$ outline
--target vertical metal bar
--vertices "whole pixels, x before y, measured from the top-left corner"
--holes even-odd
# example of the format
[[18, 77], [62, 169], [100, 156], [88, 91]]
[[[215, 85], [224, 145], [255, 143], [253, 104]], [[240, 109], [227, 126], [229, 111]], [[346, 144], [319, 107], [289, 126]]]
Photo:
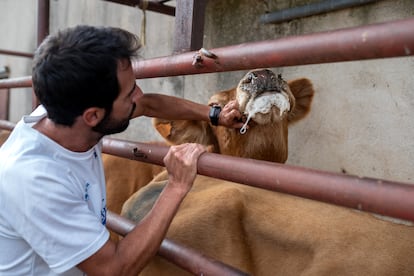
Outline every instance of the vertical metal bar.
[[[50, 1], [48, 0], [38, 0], [38, 4], [37, 37], [37, 45], [39, 46], [44, 39], [46, 38], [49, 33], [49, 25], [50, 5]], [[39, 105], [39, 101], [33, 91], [32, 93], [32, 108], [34, 109]]]
[[0, 120], [8, 120], [9, 108], [9, 89], [5, 88], [6, 89], [0, 89]]
[[40, 44], [49, 33], [49, 28], [50, 8], [50, 0], [38, 0], [38, 7], [37, 36], [37, 45], [41, 45]]
[[175, 31], [173, 52], [178, 53], [190, 51], [197, 50], [201, 48], [203, 43], [205, 10], [206, 4], [206, 0], [177, 0], [176, 3]]
[[[0, 87], [0, 120], [8, 120], [9, 108], [9, 88], [5, 88], [1, 89]], [[1, 68], [0, 69], [0, 79], [8, 78], [9, 76], [10, 71], [9, 67], [5, 66]]]

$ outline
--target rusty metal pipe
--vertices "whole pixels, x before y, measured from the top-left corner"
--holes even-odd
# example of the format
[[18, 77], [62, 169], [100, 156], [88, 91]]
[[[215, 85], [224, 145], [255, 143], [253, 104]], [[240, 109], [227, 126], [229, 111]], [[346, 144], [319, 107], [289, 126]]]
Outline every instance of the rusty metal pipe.
[[12, 131], [15, 126], [15, 124], [9, 121], [5, 120], [0, 120], [0, 130], [3, 129], [7, 130]]
[[370, 59], [397, 57], [414, 55], [414, 19], [404, 20], [365, 26], [298, 36], [293, 36], [274, 40], [248, 43], [209, 50], [218, 57], [214, 59], [205, 57], [199, 62], [192, 64], [193, 58], [197, 53], [191, 52], [171, 56], [139, 61], [134, 64], [135, 77], [139, 79], [147, 78], [230, 71], [268, 67], [275, 67], [348, 61]]
[[[397, 218], [414, 221], [414, 186], [404, 183], [368, 178], [325, 172], [288, 165], [209, 153], [205, 153], [200, 157], [198, 165], [198, 173], [204, 175], [270, 190], [294, 195], [369, 212], [372, 212]], [[159, 165], [163, 165], [163, 158], [168, 150], [167, 146], [159, 146], [116, 139], [104, 138], [104, 152], [131, 159]]]
[[22, 57], [33, 58], [34, 54], [32, 53], [27, 53], [23, 52], [13, 51], [8, 50], [0, 49], [0, 54], [7, 55]]
[[[385, 180], [352, 176], [321, 171], [288, 165], [250, 159], [246, 159], [210, 153], [205, 153], [199, 158], [198, 173], [203, 175], [266, 189], [321, 201], [342, 206], [408, 220], [414, 222], [414, 184], [410, 184]], [[110, 138], [104, 138], [104, 152], [130, 159], [164, 166], [163, 159], [168, 150], [168, 146], [161, 146], [145, 143], [133, 142]], [[0, 119], [0, 128], [12, 130], [14, 124]]]
[[[189, 52], [170, 56], [137, 61], [133, 63], [136, 79], [172, 76], [241, 70], [268, 67], [274, 67], [324, 63], [370, 59], [409, 56], [414, 55], [414, 19], [408, 19], [385, 23], [306, 35], [289, 37], [273, 40], [242, 44], [213, 49], [209, 50], [219, 58], [211, 58], [203, 57], [193, 65], [194, 58], [199, 52]], [[7, 81], [0, 80], [0, 88], [22, 87], [31, 87], [31, 77], [27, 76], [13, 82], [13, 78]]]
[[[248, 275], [248, 274], [230, 266], [208, 257], [192, 249], [176, 243], [168, 239], [164, 239], [161, 244], [157, 254], [162, 257], [187, 271], [192, 273], [195, 275], [235, 275], [233, 276], [242, 275]], [[135, 227], [135, 223], [108, 210], [107, 217], [107, 227], [117, 233], [124, 236], [130, 232]]]
[[[48, 0], [38, 0], [38, 6], [37, 27], [37, 45], [39, 46], [42, 42], [48, 35], [49, 34], [50, 12], [50, 1]], [[32, 107], [33, 111], [39, 104], [39, 101], [37, 97], [34, 92], [33, 90], [32, 92]]]
[[30, 76], [24, 76], [26, 77], [22, 77], [12, 78], [0, 80], [0, 89], [5, 88], [22, 88], [31, 87], [32, 85], [32, 77]]
[[49, 33], [49, 25], [50, 19], [49, 21], [50, 15], [50, 1], [48, 0], [38, 0], [38, 6], [37, 27], [37, 45], [39, 46], [44, 39], [46, 38]]

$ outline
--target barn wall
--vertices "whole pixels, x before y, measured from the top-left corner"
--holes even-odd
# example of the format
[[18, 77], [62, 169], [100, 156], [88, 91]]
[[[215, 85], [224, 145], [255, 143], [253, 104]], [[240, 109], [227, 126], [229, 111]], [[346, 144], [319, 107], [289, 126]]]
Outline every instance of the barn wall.
[[[291, 128], [288, 163], [323, 170], [401, 181], [414, 182], [412, 170], [414, 163], [414, 125], [411, 118], [414, 118], [414, 77], [414, 57], [378, 60], [347, 62], [313, 65], [272, 68], [287, 80], [305, 76], [313, 81], [316, 91], [312, 109], [308, 117]], [[276, 24], [263, 25], [259, 21], [260, 14], [319, 1], [281, 0], [254, 1], [248, 0], [210, 0], [207, 5], [204, 36], [204, 47], [209, 49], [230, 45], [338, 29], [414, 17], [414, 1], [408, 0], [395, 1], [385, 0], [363, 6]], [[97, 0], [53, 0], [51, 4], [51, 33], [67, 26], [85, 24], [118, 26], [139, 34], [141, 30], [142, 10]], [[144, 92], [160, 92], [205, 102], [214, 91], [230, 88], [244, 75], [245, 71], [223, 73], [137, 80]], [[0, 49], [11, 49], [31, 52], [35, 46], [36, 1], [26, 0], [1, 0], [0, 5], [0, 16], [5, 24], [0, 24]], [[174, 36], [174, 17], [147, 11], [146, 45], [142, 50], [143, 59], [171, 55]], [[127, 131], [115, 136], [132, 140], [147, 141], [161, 138], [151, 129], [149, 118], [137, 118]], [[13, 89], [11, 119], [16, 122], [21, 115], [30, 111], [30, 96], [25, 89]], [[0, 65], [11, 65], [13, 77], [30, 75], [30, 62], [26, 59], [0, 55]]]
[[[0, 49], [22, 52], [32, 53], [35, 49], [36, 45], [35, 41], [36, 33], [36, 19], [35, 15], [37, 6], [36, 1], [28, 0], [0, 0]], [[9, 119], [13, 121], [19, 120], [23, 114], [30, 110], [32, 105], [31, 89], [27, 88], [20, 88], [18, 89], [13, 89], [10, 98], [11, 107], [9, 110]], [[0, 66], [9, 66], [10, 70], [10, 77], [19, 77], [31, 74], [31, 59], [27, 58], [0, 54]]]
[[[411, 182], [414, 181], [412, 169], [414, 164], [414, 125], [411, 118], [414, 118], [414, 100], [413, 87], [414, 57], [377, 60], [349, 62], [276, 68], [272, 68], [288, 80], [304, 76], [310, 78], [314, 83], [316, 92], [311, 113], [307, 118], [292, 127], [290, 131], [288, 163], [318, 169]], [[332, 30], [412, 17], [414, 13], [414, 1], [382, 1], [357, 8], [338, 11], [323, 15], [309, 17], [284, 23], [267, 25], [260, 24], [258, 18], [266, 12], [287, 8], [291, 5], [301, 5], [312, 1], [253, 1], [221, 1], [210, 1], [207, 11], [205, 46], [211, 48], [243, 43]], [[221, 84], [223, 88], [229, 87], [242, 75], [239, 71], [219, 74], [216, 82]]]

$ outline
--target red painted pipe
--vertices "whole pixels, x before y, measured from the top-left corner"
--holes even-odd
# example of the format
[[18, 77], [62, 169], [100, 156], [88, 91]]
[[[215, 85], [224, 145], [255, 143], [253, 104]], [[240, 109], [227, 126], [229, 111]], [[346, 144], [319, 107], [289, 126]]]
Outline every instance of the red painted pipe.
[[14, 51], [0, 49], [0, 54], [15, 56], [22, 57], [33, 58], [34, 54], [33, 53], [29, 53]]
[[[248, 274], [218, 261], [205, 256], [194, 250], [178, 244], [168, 239], [164, 239], [161, 244], [157, 254], [165, 259], [186, 270], [196, 275], [227, 275], [232, 276], [248, 275]], [[117, 233], [124, 236], [131, 231], [135, 227], [135, 223], [127, 219], [112, 212], [108, 211], [107, 216], [107, 227]]]
[[25, 77], [21, 77], [4, 79], [0, 80], [0, 89], [5, 88], [22, 88], [31, 87], [32, 85], [32, 80], [31, 76], [27, 76]]
[[[410, 19], [378, 24], [299, 36], [294, 36], [273, 40], [242, 44], [213, 49], [209, 50], [218, 58], [209, 58], [201, 55], [196, 61], [197, 52], [190, 52], [164, 57], [135, 61], [133, 65], [136, 79], [172, 76], [252, 69], [256, 68], [290, 66], [370, 59], [409, 56], [414, 55], [414, 19]], [[0, 80], [0, 88], [27, 87], [31, 86], [31, 76], [18, 79]]]
[[[199, 174], [279, 192], [285, 193], [369, 212], [372, 212], [397, 218], [414, 221], [414, 185], [404, 183], [325, 172], [288, 165], [250, 159], [246, 159], [210, 153], [205, 153], [199, 158], [198, 169]], [[104, 138], [104, 152], [130, 159], [162, 165], [164, 156], [169, 149], [165, 146], [158, 146], [144, 143], [130, 142], [123, 140]]]
[[0, 120], [0, 130], [3, 129], [11, 131], [15, 126], [15, 124], [9, 121], [5, 120]]
[[410, 19], [385, 23], [311, 34], [298, 36], [292, 36], [275, 40], [256, 42], [218, 48], [210, 50], [217, 58], [202, 57], [201, 61], [192, 64], [196, 53], [192, 52], [165, 57], [137, 61], [134, 65], [135, 76], [139, 79], [157, 77], [231, 71], [269, 67], [276, 67], [348, 61], [368, 59], [385, 58], [414, 55], [414, 19]]
[[[372, 212], [397, 218], [414, 221], [414, 184], [403, 183], [378, 179], [360, 177], [326, 172], [283, 164], [235, 157], [209, 153], [205, 153], [199, 158], [198, 173], [203, 175], [275, 191], [285, 193], [369, 212]], [[104, 152], [130, 159], [164, 166], [163, 159], [168, 150], [168, 146], [160, 146], [151, 144], [127, 141], [118, 139], [104, 138]], [[14, 124], [0, 119], [0, 128], [12, 129]]]
[[37, 45], [39, 46], [44, 39], [46, 38], [49, 33], [49, 27], [50, 17], [50, 1], [48, 0], [38, 0], [38, 4], [37, 29]]

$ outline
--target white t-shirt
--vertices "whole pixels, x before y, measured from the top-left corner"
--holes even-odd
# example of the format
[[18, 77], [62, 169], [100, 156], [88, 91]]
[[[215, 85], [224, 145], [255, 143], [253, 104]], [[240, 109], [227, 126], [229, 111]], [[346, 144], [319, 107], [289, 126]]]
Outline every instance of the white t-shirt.
[[101, 248], [109, 238], [109, 233], [105, 226], [106, 220], [106, 205], [105, 182], [101, 156], [102, 144], [101, 142], [86, 152], [72, 152], [62, 147], [36, 130], [32, 128], [33, 124], [46, 116], [46, 111], [41, 105], [29, 116], [25, 116], [17, 125], [7, 141], [0, 148], [0, 275], [84, 275], [76, 266]]

